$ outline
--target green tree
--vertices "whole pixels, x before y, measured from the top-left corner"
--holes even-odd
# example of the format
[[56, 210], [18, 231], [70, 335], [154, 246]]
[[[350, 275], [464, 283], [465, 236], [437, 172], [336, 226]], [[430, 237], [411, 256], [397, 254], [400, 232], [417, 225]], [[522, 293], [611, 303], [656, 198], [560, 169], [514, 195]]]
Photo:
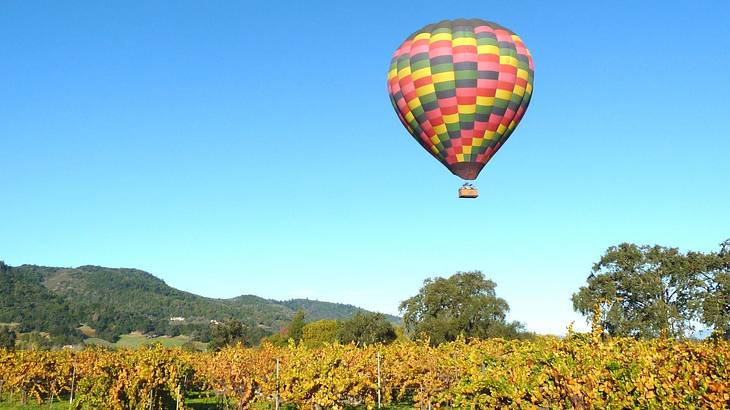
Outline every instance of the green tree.
[[681, 254], [678, 249], [658, 246], [639, 246], [625, 243], [610, 247], [594, 266], [585, 286], [581, 287], [572, 297], [574, 309], [589, 318], [598, 303], [601, 313], [601, 326], [613, 336], [630, 336], [640, 338], [647, 338], [665, 335], [676, 337], [684, 336], [692, 327], [691, 322], [697, 315], [699, 304], [699, 274], [705, 269], [707, 262], [705, 256], [698, 253]]
[[209, 346], [209, 350], [213, 351], [217, 351], [226, 346], [240, 344], [250, 347], [255, 345], [264, 337], [268, 335], [268, 333], [257, 327], [248, 326], [236, 319], [229, 319], [213, 327]]
[[4, 326], [0, 326], [0, 349], [14, 350], [16, 341], [16, 334], [13, 330], [8, 327]]
[[338, 341], [337, 337], [340, 327], [340, 323], [335, 320], [328, 320], [325, 319], [313, 322], [304, 325], [302, 333], [302, 342], [306, 347], [315, 348], [323, 346], [326, 343], [332, 343]]
[[188, 340], [180, 346], [181, 349], [188, 352], [196, 352], [200, 351], [193, 340]]
[[382, 313], [366, 313], [358, 312], [349, 319], [342, 322], [337, 333], [337, 339], [342, 343], [349, 343], [354, 342], [360, 346], [369, 345], [377, 343], [390, 343], [396, 339], [397, 335], [394, 327]]
[[287, 327], [288, 337], [292, 339], [296, 342], [298, 342], [302, 339], [303, 335], [303, 329], [305, 325], [305, 320], [306, 314], [303, 310], [299, 310], [295, 314]]
[[489, 337], [508, 339], [530, 340], [535, 338], [535, 334], [526, 330], [523, 323], [516, 321], [510, 322], [502, 322], [494, 323], [489, 332]]
[[720, 245], [720, 251], [716, 253], [712, 253], [705, 256], [705, 268], [702, 273], [702, 315], [701, 319], [703, 324], [713, 327], [715, 331], [723, 335], [725, 339], [730, 339], [730, 238]]
[[505, 317], [509, 307], [506, 301], [496, 296], [496, 285], [493, 281], [486, 279], [480, 271], [458, 272], [448, 278], [440, 278], [426, 279], [418, 294], [404, 301], [400, 305], [407, 331], [412, 335], [419, 336], [425, 333], [434, 345], [453, 340], [460, 336], [484, 338], [504, 335], [505, 325]]
[[269, 336], [264, 339], [262, 339], [261, 343], [266, 342], [270, 343], [275, 346], [280, 347], [284, 347], [288, 346], [288, 338], [285, 333], [279, 332], [281, 333], [275, 333]]

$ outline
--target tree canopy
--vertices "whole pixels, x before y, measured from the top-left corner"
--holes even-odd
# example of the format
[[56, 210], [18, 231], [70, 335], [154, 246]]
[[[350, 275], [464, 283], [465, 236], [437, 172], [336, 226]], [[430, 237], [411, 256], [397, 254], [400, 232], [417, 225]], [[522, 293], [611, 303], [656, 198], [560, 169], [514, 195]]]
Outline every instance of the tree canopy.
[[0, 349], [14, 350], [16, 341], [16, 334], [13, 330], [6, 326], [0, 326]]
[[730, 242], [726, 241], [719, 252], [704, 253], [696, 252], [681, 252], [676, 248], [630, 244], [626, 243], [610, 247], [594, 266], [585, 286], [572, 296], [574, 309], [589, 317], [596, 306], [600, 306], [602, 327], [612, 336], [630, 336], [640, 338], [649, 338], [664, 335], [674, 337], [685, 337], [693, 328], [697, 321], [728, 334], [728, 323], [730, 319], [730, 251]]
[[710, 254], [705, 257], [706, 265], [701, 274], [702, 298], [702, 315], [701, 319], [704, 324], [711, 326], [719, 332], [723, 334], [726, 339], [730, 339], [730, 238], [721, 244], [719, 252]]
[[313, 348], [321, 347], [326, 343], [332, 343], [337, 341], [337, 337], [340, 326], [340, 322], [333, 320], [324, 319], [306, 324], [303, 328], [302, 335], [302, 342], [306, 347]]
[[358, 312], [351, 319], [341, 322], [337, 336], [338, 340], [342, 343], [349, 343], [353, 342], [361, 346], [369, 345], [377, 343], [382, 343], [386, 344], [395, 340], [397, 336], [394, 326], [387, 319], [382, 313], [368, 313]]
[[269, 334], [261, 328], [249, 326], [236, 319], [229, 319], [213, 327], [209, 347], [210, 350], [216, 351], [230, 345], [241, 344], [248, 347], [256, 345], [263, 338]]
[[509, 308], [505, 300], [496, 296], [496, 284], [487, 278], [479, 271], [459, 272], [448, 278], [439, 278], [427, 279], [417, 295], [403, 301], [400, 305], [407, 331], [413, 336], [427, 335], [433, 345], [455, 340], [459, 336], [484, 338], [498, 336], [505, 336], [511, 333], [519, 333], [521, 326], [517, 323], [506, 323], [505, 318]]
[[306, 313], [302, 310], [298, 310], [292, 319], [289, 323], [287, 327], [288, 337], [292, 339], [296, 342], [300, 342], [303, 336], [303, 331], [305, 324]]

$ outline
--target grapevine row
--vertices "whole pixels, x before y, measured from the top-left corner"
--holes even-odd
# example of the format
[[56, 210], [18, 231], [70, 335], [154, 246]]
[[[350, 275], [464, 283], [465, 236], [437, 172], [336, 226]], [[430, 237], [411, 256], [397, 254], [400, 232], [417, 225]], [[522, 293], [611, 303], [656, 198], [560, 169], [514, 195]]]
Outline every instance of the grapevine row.
[[406, 402], [421, 408], [465, 407], [474, 408], [724, 408], [730, 401], [730, 342], [718, 340], [697, 342], [660, 339], [645, 341], [619, 338], [601, 341], [586, 335], [575, 334], [564, 339], [544, 337], [533, 341], [508, 341], [497, 339], [468, 341], [460, 340], [434, 347], [426, 343], [408, 342], [362, 347], [334, 344], [314, 349], [292, 344], [281, 349], [268, 344], [255, 348], [229, 347], [215, 353], [197, 353], [157, 346], [140, 350], [30, 351], [0, 351], [0, 395], [16, 394], [23, 400], [45, 401], [62, 398], [71, 401], [73, 408], [144, 409], [183, 409], [188, 391], [202, 391], [217, 395], [228, 404], [243, 409], [259, 402], [292, 404], [302, 408], [341, 408], [352, 406], [368, 408]]

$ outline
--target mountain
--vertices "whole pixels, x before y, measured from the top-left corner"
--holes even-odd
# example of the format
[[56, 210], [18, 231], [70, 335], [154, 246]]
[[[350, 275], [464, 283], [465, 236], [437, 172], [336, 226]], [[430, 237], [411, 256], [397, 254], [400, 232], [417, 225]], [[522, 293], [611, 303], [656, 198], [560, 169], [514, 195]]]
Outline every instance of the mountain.
[[[74, 341], [90, 335], [113, 341], [121, 335], [134, 331], [174, 336], [184, 334], [204, 339], [209, 332], [211, 322], [234, 318], [272, 333], [279, 331], [300, 308], [307, 313], [307, 320], [332, 319], [344, 319], [363, 309], [350, 305], [303, 299], [280, 301], [245, 295], [229, 299], [208, 298], [170, 287], [162, 280], [149, 273], [135, 269], [82, 266], [75, 268], [48, 267], [32, 265], [12, 267], [0, 262], [0, 323], [13, 323], [23, 332], [42, 331]], [[388, 315], [389, 320], [399, 324], [400, 318]], [[78, 329], [83, 325], [84, 335]]]

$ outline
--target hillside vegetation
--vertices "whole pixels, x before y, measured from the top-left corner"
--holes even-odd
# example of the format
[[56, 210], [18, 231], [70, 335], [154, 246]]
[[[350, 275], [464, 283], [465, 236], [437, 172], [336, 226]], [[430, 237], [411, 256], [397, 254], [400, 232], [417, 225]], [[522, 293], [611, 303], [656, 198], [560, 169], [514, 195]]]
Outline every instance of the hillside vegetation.
[[[229, 299], [208, 298], [170, 287], [162, 280], [146, 272], [135, 269], [116, 269], [97, 266], [82, 266], [74, 268], [47, 267], [32, 265], [12, 267], [0, 262], [0, 323], [12, 323], [19, 332], [49, 332], [60, 343], [71, 343], [92, 336], [114, 342], [122, 335], [135, 331], [172, 336], [183, 334], [204, 338], [209, 332], [211, 321], [222, 321], [233, 317], [250, 326], [259, 327], [269, 332], [276, 332], [290, 320], [299, 309], [305, 311], [309, 320], [346, 318], [363, 309], [350, 305], [307, 300], [276, 301], [252, 295], [245, 295]], [[389, 316], [396, 323], [400, 318]], [[170, 318], [185, 318], [176, 320]]]

